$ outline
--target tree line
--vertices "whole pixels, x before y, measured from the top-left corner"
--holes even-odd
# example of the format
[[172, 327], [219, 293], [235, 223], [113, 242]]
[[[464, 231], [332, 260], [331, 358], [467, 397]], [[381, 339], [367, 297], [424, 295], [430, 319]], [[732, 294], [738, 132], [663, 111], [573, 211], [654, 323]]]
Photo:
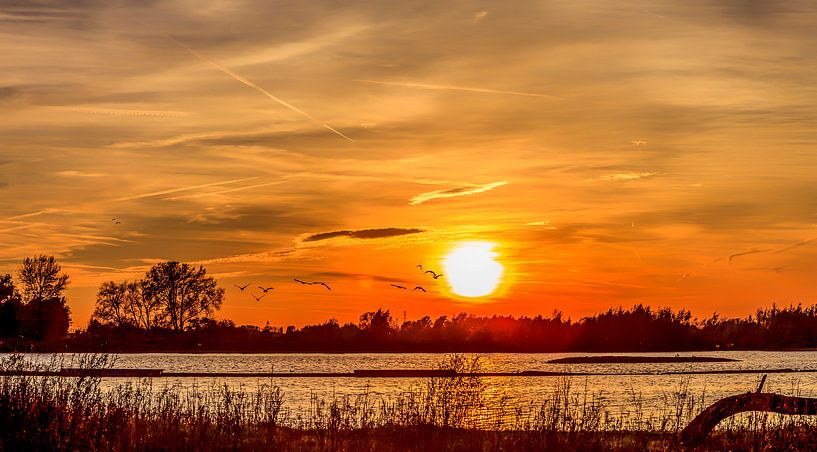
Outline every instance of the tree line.
[[55, 343], [64, 339], [71, 323], [70, 310], [63, 294], [69, 283], [69, 276], [63, 272], [61, 267], [53, 256], [38, 255], [30, 258], [25, 258], [18, 268], [17, 276], [21, 290], [17, 287], [11, 274], [0, 275], [0, 340], [6, 344], [5, 348], [26, 349], [26, 345], [31, 342]]
[[125, 352], [135, 351], [313, 352], [438, 352], [461, 351], [484, 352], [599, 352], [817, 348], [817, 305], [770, 306], [743, 318], [724, 318], [717, 314], [705, 319], [695, 319], [687, 309], [654, 308], [640, 304], [627, 309], [621, 307], [573, 321], [558, 311], [549, 316], [522, 317], [500, 316], [481, 317], [463, 313], [455, 316], [425, 317], [399, 322], [388, 310], [380, 309], [362, 314], [357, 322], [340, 323], [334, 319], [300, 328], [276, 326], [237, 325], [230, 320], [213, 319], [224, 301], [224, 291], [204, 267], [172, 261], [155, 264], [139, 280], [102, 283], [99, 289], [94, 313], [87, 327], [69, 334], [70, 312], [64, 294], [70, 279], [53, 257], [40, 255], [23, 260], [17, 271], [17, 286], [11, 275], [0, 275], [0, 350], [22, 349]]

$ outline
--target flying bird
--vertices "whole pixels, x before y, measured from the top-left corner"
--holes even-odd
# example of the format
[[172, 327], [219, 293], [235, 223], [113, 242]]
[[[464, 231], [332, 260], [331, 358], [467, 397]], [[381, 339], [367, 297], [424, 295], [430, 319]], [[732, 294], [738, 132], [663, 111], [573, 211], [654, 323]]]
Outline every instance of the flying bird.
[[391, 286], [399, 289], [403, 289], [407, 290], [407, 287], [405, 287], [400, 285], [394, 284], [390, 284]]
[[428, 292], [423, 287], [417, 286], [411, 291], [420, 290], [425, 293], [426, 292]]
[[250, 285], [249, 283], [243, 286], [240, 286], [236, 284], [233, 284], [234, 286], [238, 288], [242, 291], [243, 291]]
[[305, 281], [295, 278], [293, 278], [294, 281], [305, 285], [322, 285], [328, 289], [326, 290], [331, 290], [330, 286], [327, 284], [323, 282], [318, 281], [314, 282], [309, 282]]
[[275, 288], [273, 287], [269, 287], [265, 288], [260, 286], [257, 287], [265, 293], [269, 292], [269, 290], [273, 290]]
[[255, 294], [251, 294], [252, 297], [258, 302], [265, 297], [265, 295], [257, 296]]
[[423, 269], [422, 265], [420, 264], [419, 263], [416, 267], [421, 270]]
[[431, 270], [428, 270], [423, 273], [430, 273], [435, 280], [443, 276], [442, 274], [438, 274], [435, 272]]
[[322, 285], [328, 289], [326, 290], [331, 290], [330, 286], [323, 282], [314, 282], [311, 284], [315, 284]]

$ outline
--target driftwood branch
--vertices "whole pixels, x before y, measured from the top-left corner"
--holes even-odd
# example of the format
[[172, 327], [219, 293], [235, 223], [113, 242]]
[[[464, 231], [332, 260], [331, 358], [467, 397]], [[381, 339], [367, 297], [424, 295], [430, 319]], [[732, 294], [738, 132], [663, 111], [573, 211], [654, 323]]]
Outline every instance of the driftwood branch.
[[791, 415], [817, 415], [817, 398], [793, 397], [770, 393], [749, 392], [744, 394], [723, 398], [710, 406], [693, 419], [681, 433], [681, 442], [685, 444], [697, 444], [703, 441], [719, 422], [738, 413], [751, 411], [770, 412]]

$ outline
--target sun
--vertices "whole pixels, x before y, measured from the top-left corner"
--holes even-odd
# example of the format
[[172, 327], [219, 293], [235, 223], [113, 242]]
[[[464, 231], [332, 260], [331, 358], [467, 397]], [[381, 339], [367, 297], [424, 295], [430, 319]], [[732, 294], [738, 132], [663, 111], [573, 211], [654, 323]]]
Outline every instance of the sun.
[[500, 283], [505, 268], [494, 259], [499, 255], [492, 250], [497, 245], [490, 242], [464, 242], [457, 245], [443, 260], [444, 276], [453, 293], [460, 296], [472, 298], [488, 296], [496, 290]]

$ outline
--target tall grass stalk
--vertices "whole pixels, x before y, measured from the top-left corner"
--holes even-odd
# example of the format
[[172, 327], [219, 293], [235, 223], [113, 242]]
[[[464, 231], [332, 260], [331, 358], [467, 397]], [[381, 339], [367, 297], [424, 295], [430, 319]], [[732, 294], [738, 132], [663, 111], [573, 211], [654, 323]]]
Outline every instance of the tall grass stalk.
[[[157, 385], [151, 378], [105, 387], [97, 377], [0, 376], [0, 450], [480, 450], [676, 450], [676, 433], [704, 407], [705, 394], [691, 394], [688, 378], [662, 396], [660, 410], [645, 414], [642, 394], [632, 387], [630, 408], [614, 410], [607, 406], [603, 392], [590, 390], [587, 379], [557, 378], [549, 392], [539, 400], [518, 403], [497, 389], [485, 378], [459, 374], [453, 378], [432, 377], [393, 397], [374, 396], [368, 388], [360, 394], [323, 398], [313, 394], [307, 410], [294, 413], [285, 408], [285, 395], [273, 381], [260, 383], [253, 391], [221, 384], [182, 386], [178, 384]], [[817, 428], [806, 418], [751, 414], [740, 419], [730, 419], [710, 440], [708, 448], [767, 449], [789, 444], [817, 446]], [[110, 368], [116, 363], [109, 355], [78, 355], [69, 362], [55, 358], [43, 364], [32, 364], [18, 354], [0, 361], [0, 370], [52, 370], [61, 367]], [[482, 370], [481, 359], [452, 355], [439, 364], [439, 368], [469, 375]]]

